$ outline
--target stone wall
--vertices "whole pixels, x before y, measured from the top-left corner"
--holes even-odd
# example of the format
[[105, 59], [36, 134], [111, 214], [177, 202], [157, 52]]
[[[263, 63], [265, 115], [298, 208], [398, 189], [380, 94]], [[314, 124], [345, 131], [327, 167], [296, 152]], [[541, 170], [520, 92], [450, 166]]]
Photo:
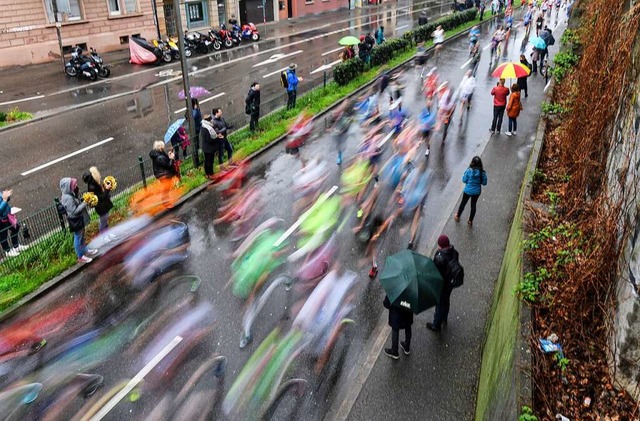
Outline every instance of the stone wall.
[[[611, 337], [613, 354], [611, 361], [612, 373], [618, 386], [624, 387], [636, 400], [640, 402], [640, 298], [638, 294], [640, 290], [640, 221], [639, 217], [640, 201], [640, 147], [638, 134], [640, 127], [640, 53], [640, 38], [638, 36], [626, 80], [629, 82], [619, 91], [622, 99], [613, 131], [613, 139], [607, 163], [607, 186], [609, 195], [614, 203], [620, 203], [622, 207], [619, 235], [619, 241], [624, 241], [623, 254], [620, 259], [617, 283], [617, 305], [614, 316], [614, 322]], [[625, 231], [623, 227], [627, 228], [628, 235], [624, 236]]]

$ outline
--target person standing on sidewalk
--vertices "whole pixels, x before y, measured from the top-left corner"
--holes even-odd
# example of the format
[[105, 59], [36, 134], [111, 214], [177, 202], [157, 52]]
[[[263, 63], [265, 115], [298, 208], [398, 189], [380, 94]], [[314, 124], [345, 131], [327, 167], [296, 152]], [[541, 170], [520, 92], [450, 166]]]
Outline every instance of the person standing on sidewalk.
[[86, 225], [90, 222], [90, 219], [86, 203], [79, 198], [79, 187], [75, 178], [66, 177], [61, 179], [59, 185], [61, 192], [61, 197], [60, 202], [67, 216], [69, 231], [73, 233], [74, 239], [74, 248], [79, 262], [88, 263], [92, 261], [91, 256], [97, 254], [97, 250], [86, 248], [84, 234]]
[[296, 72], [297, 64], [291, 63], [287, 71], [287, 92], [288, 96], [287, 109], [293, 109], [296, 105], [297, 89], [299, 81], [303, 81], [303, 78], [297, 76]]
[[[16, 218], [11, 212], [10, 198], [13, 192], [12, 190], [3, 190], [0, 200], [0, 243], [4, 252], [6, 257], [14, 257], [19, 255], [21, 251], [27, 250], [29, 246], [19, 245], [19, 225]], [[11, 247], [9, 244], [9, 236], [11, 241]]]
[[517, 129], [517, 118], [523, 109], [520, 99], [520, 89], [517, 83], [514, 83], [511, 88], [511, 95], [510, 95], [506, 111], [507, 111], [508, 121], [508, 131], [505, 133], [507, 136], [516, 135]]
[[219, 145], [220, 141], [211, 123], [211, 115], [206, 115], [202, 122], [201, 136], [202, 142], [202, 148], [204, 155], [204, 168], [205, 174], [208, 179], [211, 179], [214, 173], [214, 166], [215, 156], [220, 149]]
[[524, 91], [525, 95], [525, 98], [528, 97], [528, 85], [527, 80], [531, 73], [531, 65], [527, 60], [524, 54], [520, 54], [520, 63], [528, 68], [530, 72], [529, 75], [527, 75], [523, 77], [517, 79], [517, 84], [521, 91]]
[[[410, 354], [410, 346], [412, 334], [411, 327], [413, 323], [413, 312], [397, 307], [391, 305], [389, 298], [386, 295], [383, 303], [384, 307], [389, 310], [388, 323], [392, 330], [392, 343], [391, 348], [385, 348], [384, 353], [389, 357], [396, 360], [399, 359], [399, 353], [398, 346], [399, 344], [406, 356]], [[405, 330], [405, 341], [399, 343], [399, 330]]]
[[246, 104], [245, 109], [246, 114], [250, 115], [250, 131], [254, 131], [258, 129], [258, 123], [260, 111], [260, 86], [258, 82], [253, 82], [250, 88], [245, 101]]
[[493, 103], [493, 117], [492, 124], [490, 130], [491, 133], [499, 133], [501, 129], [504, 113], [507, 103], [507, 98], [509, 94], [509, 89], [505, 87], [505, 79], [500, 79], [497, 85], [491, 90], [491, 94], [494, 98]]
[[378, 45], [382, 44], [385, 40], [384, 33], [384, 26], [380, 25], [382, 26], [379, 26], [375, 33], [375, 35], [376, 41]]
[[98, 167], [93, 166], [88, 170], [90, 171], [83, 174], [83, 180], [87, 185], [87, 191], [93, 193], [97, 196], [98, 200], [95, 210], [99, 217], [99, 232], [101, 233], [108, 229], [109, 225], [108, 224], [109, 211], [114, 207], [110, 197], [111, 192], [109, 187], [108, 189], [103, 187], [100, 173], [97, 168]]
[[197, 98], [192, 98], [192, 108], [193, 113], [192, 113], [194, 121], [194, 128], [195, 136], [194, 141], [195, 155], [199, 154], [199, 151], [201, 147], [200, 144], [199, 136], [202, 124], [203, 117], [200, 108], [199, 102]]
[[231, 162], [233, 150], [227, 137], [229, 131], [233, 126], [228, 124], [222, 116], [222, 108], [215, 108], [211, 111], [214, 117], [212, 120], [212, 125], [217, 135], [219, 148], [218, 151], [218, 161], [221, 166], [223, 163], [223, 159], [224, 151], [227, 151], [228, 161]]
[[487, 186], [487, 175], [483, 168], [483, 164], [479, 156], [474, 156], [469, 166], [465, 171], [462, 178], [462, 182], [466, 184], [463, 191], [463, 197], [457, 212], [454, 216], [454, 221], [459, 222], [460, 218], [469, 199], [471, 199], [471, 207], [470, 216], [467, 225], [472, 226], [476, 211], [476, 205], [481, 192], [482, 186]]
[[153, 149], [149, 154], [152, 161], [153, 171], [155, 178], [159, 180], [164, 179], [170, 179], [177, 175], [174, 157], [174, 153], [171, 149], [168, 153], [165, 150], [165, 144], [161, 141], [155, 141], [153, 145]]
[[438, 249], [434, 256], [433, 261], [440, 274], [444, 281], [442, 287], [439, 302], [436, 306], [433, 322], [428, 322], [425, 327], [434, 332], [440, 332], [442, 324], [447, 323], [450, 306], [450, 297], [453, 289], [451, 283], [452, 276], [449, 272], [449, 263], [458, 259], [458, 253], [450, 243], [449, 237], [443, 234], [439, 236], [437, 241], [438, 245]]

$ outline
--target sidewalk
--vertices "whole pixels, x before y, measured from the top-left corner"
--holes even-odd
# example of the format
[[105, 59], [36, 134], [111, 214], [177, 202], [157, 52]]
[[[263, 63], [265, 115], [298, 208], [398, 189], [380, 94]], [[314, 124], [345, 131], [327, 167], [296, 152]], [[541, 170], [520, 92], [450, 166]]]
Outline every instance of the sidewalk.
[[[3, 107], [10, 108], [19, 105], [23, 100], [46, 94], [50, 94], [69, 87], [83, 88], [72, 80], [64, 76], [62, 59], [47, 63], [3, 68], [0, 80], [0, 104], [5, 103]], [[405, 10], [412, 10], [417, 16], [416, 8], [442, 4], [446, 8], [442, 0], [419, 0], [418, 4], [406, 9], [410, 4], [398, 3], [387, 3], [377, 6], [369, 6], [356, 10], [341, 9], [320, 14], [257, 25], [262, 37], [258, 45], [266, 41], [281, 40], [285, 37], [300, 35], [326, 28], [383, 11], [395, 10], [401, 8]], [[109, 52], [99, 52], [105, 63], [113, 69], [118, 69], [113, 73], [119, 75], [134, 74], [142, 70], [146, 70], [150, 66], [134, 66], [128, 64], [129, 56], [128, 47], [121, 50]], [[222, 50], [218, 53], [247, 51], [254, 54], [254, 44], [245, 43], [230, 50]], [[206, 57], [207, 55], [195, 54], [192, 59]], [[108, 84], [109, 79], [103, 81]], [[71, 57], [67, 56], [65, 62]], [[212, 51], [209, 55], [216, 54]], [[6, 104], [14, 101], [14, 104]], [[159, 69], [166, 67], [162, 65]]]
[[[545, 81], [541, 76], [531, 76], [529, 80], [529, 97], [523, 100], [524, 110], [518, 119], [518, 136], [508, 137], [503, 134], [491, 136], [481, 156], [489, 180], [479, 200], [477, 217], [473, 229], [467, 226], [468, 206], [458, 224], [452, 219], [460, 199], [448, 206], [452, 210], [442, 233], [447, 234], [458, 252], [466, 273], [464, 286], [453, 292], [448, 323], [439, 334], [426, 330], [425, 323], [433, 319], [433, 309], [414, 319], [411, 355], [407, 356], [400, 351], [400, 360], [396, 361], [385, 356], [381, 349], [390, 346], [390, 328], [385, 325], [372, 352], [378, 353], [373, 367], [363, 367], [371, 370], [348, 416], [349, 420], [395, 419], [414, 420], [473, 420], [475, 415], [475, 406], [486, 322], [512, 221], [538, 123]], [[475, 91], [473, 108], [492, 108], [492, 98], [489, 93]], [[551, 57], [556, 54], [563, 26], [553, 30], [557, 45], [550, 47]], [[419, 252], [432, 256], [436, 247], [434, 238]], [[489, 137], [488, 126], [477, 136]], [[484, 72], [488, 64], [484, 56], [480, 68]], [[399, 340], [404, 340], [403, 331]]]

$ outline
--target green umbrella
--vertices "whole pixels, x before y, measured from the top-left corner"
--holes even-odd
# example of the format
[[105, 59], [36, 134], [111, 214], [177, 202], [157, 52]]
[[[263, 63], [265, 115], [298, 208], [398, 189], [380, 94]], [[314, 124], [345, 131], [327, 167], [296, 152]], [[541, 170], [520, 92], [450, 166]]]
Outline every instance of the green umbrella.
[[360, 44], [360, 40], [354, 36], [345, 36], [339, 40], [339, 45], [347, 46], [352, 45], [356, 45]]
[[438, 303], [443, 282], [442, 278], [433, 261], [429, 258], [409, 250], [405, 250], [401, 252], [387, 257], [383, 273], [380, 277], [380, 281], [392, 305], [409, 310], [416, 314], [420, 313], [434, 306]]

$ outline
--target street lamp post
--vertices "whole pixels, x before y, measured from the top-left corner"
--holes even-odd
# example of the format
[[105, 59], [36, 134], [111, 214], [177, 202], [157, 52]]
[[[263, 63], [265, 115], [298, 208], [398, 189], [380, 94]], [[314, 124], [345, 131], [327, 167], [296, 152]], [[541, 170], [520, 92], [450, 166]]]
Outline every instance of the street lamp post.
[[61, 31], [61, 23], [58, 17], [58, 9], [57, 0], [52, 0], [52, 9], [55, 23], [57, 38], [59, 46], [60, 52], [63, 68], [64, 73], [65, 65], [64, 53], [63, 51]]
[[181, 18], [180, 7], [179, 0], [173, 0], [174, 15], [178, 38], [180, 52], [183, 86], [185, 94], [185, 98], [189, 131], [189, 135], [190, 139], [194, 140], [192, 147], [192, 156], [194, 166], [199, 166], [198, 145], [200, 143], [195, 141], [195, 125], [193, 115], [193, 110], [191, 100], [189, 77], [186, 58], [184, 53], [185, 49]]
[[157, 33], [157, 39], [159, 40], [161, 39], [161, 35], [159, 26], [159, 22], [157, 8], [157, 4], [156, 0], [152, 0], [152, 4], [153, 12], [154, 23], [156, 27]]

